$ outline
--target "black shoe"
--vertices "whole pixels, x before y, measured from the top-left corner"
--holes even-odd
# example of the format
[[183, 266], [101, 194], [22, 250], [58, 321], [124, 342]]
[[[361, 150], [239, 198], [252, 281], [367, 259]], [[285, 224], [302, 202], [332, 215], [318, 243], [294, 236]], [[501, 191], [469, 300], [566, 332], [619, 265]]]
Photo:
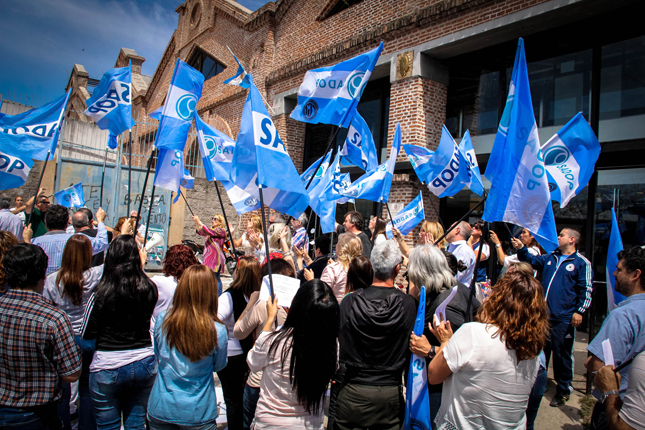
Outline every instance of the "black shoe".
[[557, 393], [551, 401], [550, 404], [551, 407], [559, 407], [565, 405], [568, 400], [569, 400], [570, 396], [569, 394], [561, 394]]

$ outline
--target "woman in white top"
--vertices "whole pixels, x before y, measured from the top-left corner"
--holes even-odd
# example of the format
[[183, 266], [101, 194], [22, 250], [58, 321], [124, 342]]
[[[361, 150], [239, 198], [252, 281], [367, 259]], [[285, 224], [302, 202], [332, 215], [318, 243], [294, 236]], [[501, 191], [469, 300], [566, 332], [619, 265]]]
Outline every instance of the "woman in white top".
[[259, 262], [254, 257], [246, 256], [240, 258], [234, 273], [234, 279], [227, 290], [220, 296], [217, 315], [220, 321], [226, 326], [228, 334], [228, 345], [227, 349], [228, 363], [224, 368], [217, 372], [222, 388], [226, 409], [228, 427], [232, 430], [241, 429], [243, 424], [243, 397], [248, 369], [246, 362], [247, 354], [253, 345], [253, 335], [249, 334], [246, 338], [239, 340], [234, 336], [234, 327], [237, 320], [244, 312], [253, 293], [260, 290], [262, 280]]
[[[263, 229], [261, 219], [258, 215], [253, 215], [247, 224], [246, 230], [241, 237], [233, 240], [234, 245], [238, 249], [243, 249], [246, 255], [255, 255], [256, 251], [263, 246]], [[253, 244], [249, 240], [249, 236], [253, 236]]]
[[[79, 428], [95, 428], [96, 425], [89, 387], [89, 370], [93, 355], [95, 342], [83, 340], [81, 336], [81, 329], [85, 310], [89, 299], [101, 279], [103, 272], [103, 265], [91, 267], [92, 253], [92, 246], [88, 237], [81, 234], [70, 236], [63, 251], [60, 269], [47, 277], [43, 291], [43, 296], [53, 302], [57, 308], [65, 312], [68, 316], [73, 328], [76, 342], [82, 352], [82, 372], [79, 382]], [[63, 415], [69, 414], [69, 402], [64, 402], [59, 406], [64, 408]]]
[[[359, 237], [351, 233], [343, 233], [339, 236], [336, 251], [338, 260], [326, 266], [322, 273], [320, 279], [331, 287], [339, 303], [345, 295], [347, 279], [347, 274], [351, 261], [356, 257], [362, 254], [362, 243]], [[309, 275], [305, 274], [305, 278], [309, 280], [308, 276], [313, 277], [312, 271]]]
[[151, 321], [151, 333], [153, 333], [157, 318], [161, 312], [168, 310], [172, 302], [177, 285], [184, 271], [190, 266], [200, 264], [192, 251], [188, 246], [179, 244], [168, 248], [165, 257], [162, 271], [162, 275], [158, 275], [151, 278], [157, 287], [158, 291], [158, 297]]
[[449, 325], [446, 330], [443, 323], [433, 332], [441, 342], [440, 348], [428, 367], [428, 383], [433, 384], [443, 383], [441, 407], [435, 421], [438, 430], [503, 429], [526, 429], [525, 409], [539, 368], [539, 355], [545, 345], [548, 331], [546, 304], [541, 284], [533, 276], [517, 271], [502, 278], [493, 288], [490, 296], [479, 309], [477, 322], [463, 324], [459, 331], [453, 335]]
[[254, 347], [249, 354], [247, 360], [252, 371], [265, 370], [261, 382], [260, 395], [253, 423], [253, 429], [323, 429], [323, 397], [327, 390], [328, 385], [336, 370], [338, 348], [337, 343], [339, 327], [340, 309], [332, 290], [321, 280], [311, 280], [302, 285], [294, 297], [286, 321], [278, 331], [272, 332], [278, 305], [277, 301], [267, 301], [268, 320]]
[[374, 247], [379, 244], [387, 240], [387, 237], [385, 233], [386, 229], [386, 226], [389, 222], [389, 220], [385, 220], [375, 217], [370, 220], [368, 228], [371, 232], [371, 240]]
[[[520, 262], [516, 254], [508, 256], [503, 251], [500, 240], [495, 232], [491, 231], [490, 236], [491, 241], [495, 246], [499, 262], [503, 264], [507, 269], [511, 264]], [[543, 253], [537, 241], [527, 229], [523, 229], [520, 235], [520, 241], [527, 246], [529, 252], [533, 255], [540, 255]]]

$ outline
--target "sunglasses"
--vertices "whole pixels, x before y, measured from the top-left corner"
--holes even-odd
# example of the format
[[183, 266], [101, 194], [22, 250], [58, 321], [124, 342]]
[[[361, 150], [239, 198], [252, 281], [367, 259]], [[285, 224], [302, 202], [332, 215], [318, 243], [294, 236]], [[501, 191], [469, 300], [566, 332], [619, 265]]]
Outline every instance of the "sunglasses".
[[43, 201], [39, 202], [39, 204], [50, 205], [50, 202], [46, 201]]
[[214, 217], [213, 216], [212, 221], [219, 221], [222, 222], [218, 219], [220, 218]]

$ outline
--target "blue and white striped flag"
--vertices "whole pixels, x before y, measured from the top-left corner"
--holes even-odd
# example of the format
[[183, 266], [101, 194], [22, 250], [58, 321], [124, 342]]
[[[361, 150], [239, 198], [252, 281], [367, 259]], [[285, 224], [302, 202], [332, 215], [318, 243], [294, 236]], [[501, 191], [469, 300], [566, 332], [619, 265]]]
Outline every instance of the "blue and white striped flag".
[[341, 151], [341, 155], [352, 164], [360, 167], [364, 170], [368, 172], [372, 171], [378, 168], [378, 160], [375, 146], [372, 134], [364, 119], [356, 112], [349, 128], [347, 136]]
[[250, 78], [251, 83], [248, 96], [245, 103], [241, 120], [241, 128], [237, 141], [233, 157], [231, 176], [231, 181], [239, 187], [248, 191], [249, 187], [262, 185], [264, 201], [266, 205], [280, 212], [296, 217], [300, 216], [309, 205], [309, 197], [293, 163], [265, 106], [258, 90]]
[[404, 236], [411, 232], [417, 225], [425, 219], [422, 193], [420, 192], [418, 196], [414, 199], [395, 216], [393, 218], [386, 226], [386, 235], [389, 239], [393, 238], [392, 230], [395, 226]]
[[[346, 192], [351, 185], [352, 184], [349, 172], [340, 175], [340, 193], [341, 195]], [[355, 205], [355, 199], [347, 197], [341, 197], [337, 200], [337, 204], [351, 203]]]
[[201, 96], [204, 79], [204, 75], [178, 58], [163, 108], [155, 143], [156, 148], [183, 151], [197, 106], [199, 100]]
[[38, 108], [35, 108], [17, 115], [8, 115], [0, 116], [0, 147], [3, 152], [8, 153], [15, 157], [19, 157], [23, 161], [29, 158], [39, 160], [45, 160], [50, 149], [49, 161], [54, 158], [60, 131], [71, 92], [71, 88], [65, 95], [53, 101]]
[[623, 248], [623, 244], [614, 208], [611, 209], [612, 215], [611, 231], [606, 261], [606, 279], [608, 311], [609, 312], [616, 308], [618, 304], [624, 300], [625, 296], [615, 290], [616, 280], [613, 274], [619, 261], [617, 255]]
[[128, 67], [118, 68], [114, 68], [105, 73], [92, 95], [92, 96], [85, 101], [88, 107], [84, 113], [93, 119], [99, 128], [103, 130], [109, 130], [108, 148], [115, 149], [117, 145], [116, 137], [124, 131], [131, 128], [135, 123], [132, 118], [131, 89], [131, 65]]
[[82, 183], [77, 184], [72, 186], [64, 189], [54, 194], [54, 198], [55, 197], [59, 205], [69, 208], [76, 207], [83, 207], [85, 203], [84, 195], [83, 192]]
[[424, 147], [406, 144], [403, 147], [416, 174], [421, 182], [428, 182], [428, 177], [433, 173], [433, 165], [429, 163], [432, 157], [434, 152]]
[[[469, 130], [466, 131], [459, 145], [459, 149], [461, 153], [460, 157], [460, 169], [467, 169], [466, 173], [469, 178], [465, 183], [472, 191], [480, 196], [483, 194], [484, 190], [483, 183], [476, 156]], [[460, 172], [460, 176], [464, 177], [464, 174]]]
[[186, 189], [193, 189], [194, 185], [194, 177], [192, 177], [189, 170], [184, 168], [184, 172], [180, 186]]
[[312, 209], [320, 217], [321, 229], [323, 234], [330, 233], [335, 231], [335, 217], [337, 201], [340, 197], [341, 187], [340, 160], [341, 156], [338, 151], [332, 164], [325, 173], [325, 175], [316, 188], [310, 192], [310, 205]]
[[0, 190], [3, 190], [20, 187], [24, 184], [34, 163], [30, 157], [25, 157], [18, 152], [14, 153], [14, 148], [9, 146], [0, 148]]
[[368, 172], [358, 179], [346, 190], [340, 196], [352, 198], [359, 198], [378, 202], [379, 201], [388, 202], [395, 164], [400, 150], [402, 137], [399, 122], [397, 124], [390, 155], [388, 161], [382, 164], [374, 172]]
[[172, 204], [176, 203], [179, 197], [181, 184], [184, 179], [184, 164], [183, 151], [170, 149], [159, 149], [159, 151], [154, 180], [154, 185], [177, 193]]
[[359, 101], [383, 48], [383, 41], [378, 47], [370, 51], [332, 66], [311, 70], [306, 73], [298, 92], [298, 103], [291, 114], [291, 118], [300, 121], [314, 124], [319, 123], [334, 124], [345, 128], [349, 127]]
[[551, 193], [551, 199], [559, 202], [561, 207], [565, 207], [571, 199], [581, 191], [588, 183], [594, 171], [595, 165], [601, 150], [597, 137], [580, 111], [541, 148], [546, 168], [549, 186]]
[[235, 143], [230, 137], [204, 122], [197, 113], [195, 119], [200, 151], [205, 169], [206, 179], [209, 181], [217, 180], [229, 182]]
[[227, 80], [223, 81], [224, 84], [235, 85], [243, 88], [248, 89], [250, 85], [250, 82], [247, 74], [245, 70], [235, 55], [233, 53], [233, 56], [238, 65], [238, 69], [235, 75]]
[[[426, 358], [412, 353], [410, 362], [407, 383], [404, 425], [404, 430], [431, 430], [430, 410], [429, 401], [426, 362]], [[425, 317], [426, 291], [425, 286], [421, 286], [419, 304], [413, 333], [417, 336], [422, 336], [425, 324]]]
[[321, 159], [316, 160], [300, 177], [304, 185], [307, 186], [315, 169], [316, 171], [314, 178], [308, 188], [308, 190], [313, 190], [318, 184], [323, 177], [330, 163], [332, 154], [331, 151], [326, 154], [322, 164], [318, 167]]
[[557, 234], [545, 166], [540, 148], [539, 139], [531, 98], [523, 39], [519, 39], [506, 105], [500, 123], [485, 175], [492, 182], [482, 219], [489, 222], [500, 221], [512, 223], [523, 227], [530, 231], [540, 244], [547, 252], [551, 252], [558, 247]]

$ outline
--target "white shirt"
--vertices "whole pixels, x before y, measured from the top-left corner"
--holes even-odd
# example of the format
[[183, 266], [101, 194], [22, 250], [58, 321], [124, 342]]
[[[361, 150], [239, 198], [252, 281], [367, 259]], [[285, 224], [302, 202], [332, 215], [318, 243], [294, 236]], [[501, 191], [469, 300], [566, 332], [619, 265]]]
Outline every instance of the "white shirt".
[[[521, 361], [518, 365], [515, 350], [508, 350], [499, 335], [493, 336], [498, 329], [494, 326], [474, 322], [464, 324], [452, 337], [443, 352], [447, 363], [453, 374], [444, 381], [441, 406], [435, 421], [439, 428], [447, 422], [459, 430], [492, 429], [526, 429], [525, 409], [539, 368], [539, 357]], [[448, 424], [443, 428], [453, 428]]]
[[137, 232], [140, 236], [145, 238], [146, 226], [142, 221], [139, 221], [139, 226], [138, 224]]
[[450, 243], [448, 246], [447, 251], [453, 254], [456, 258], [467, 266], [467, 270], [458, 272], [456, 276], [455, 275], [456, 280], [461, 282], [468, 286], [470, 286], [473, 277], [475, 260], [475, 254], [465, 240], [461, 240]]
[[151, 333], [154, 333], [154, 329], [158, 315], [162, 312], [167, 310], [171, 306], [175, 291], [177, 287], [177, 282], [174, 277], [159, 275], [151, 278], [157, 287], [158, 291], [158, 299], [151, 318]]
[[234, 315], [233, 302], [231, 294], [224, 293], [218, 297], [218, 317], [222, 323], [226, 326], [228, 335], [227, 356], [230, 357], [243, 354], [243, 350], [239, 341], [234, 335], [234, 330], [235, 320]]
[[20, 218], [24, 225], [26, 222], [26, 218], [24, 210], [17, 213], [14, 211], [18, 208], [11, 208], [10, 211], [14, 214]]
[[629, 370], [629, 383], [623, 401], [623, 405], [619, 413], [620, 418], [622, 418], [625, 423], [638, 430], [645, 430], [645, 352], [642, 352], [634, 358]]
[[[516, 254], [512, 254], [514, 255], [505, 256], [504, 263], [502, 264], [506, 267], [508, 267], [512, 264], [519, 263], [520, 261]], [[533, 255], [536, 256], [540, 255], [540, 251], [538, 247], [534, 246], [530, 247], [528, 247], [528, 252]]]

